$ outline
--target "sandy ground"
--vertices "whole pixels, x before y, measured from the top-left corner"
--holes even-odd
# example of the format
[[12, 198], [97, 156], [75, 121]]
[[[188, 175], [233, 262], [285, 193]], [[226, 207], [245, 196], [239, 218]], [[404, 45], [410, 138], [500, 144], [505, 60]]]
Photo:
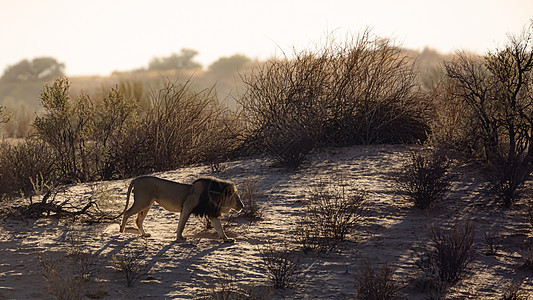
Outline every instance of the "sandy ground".
[[[347, 148], [334, 148], [312, 156], [309, 163], [296, 172], [274, 167], [267, 159], [247, 159], [227, 163], [222, 173], [212, 174], [207, 166], [185, 168], [155, 175], [171, 180], [190, 183], [199, 176], [213, 176], [234, 181], [238, 187], [251, 182], [257, 184], [256, 200], [265, 216], [257, 222], [239, 218], [225, 228], [229, 236], [236, 239], [235, 244], [224, 244], [219, 241], [213, 228], [206, 230], [203, 220], [191, 217], [185, 231], [186, 243], [175, 243], [178, 214], [169, 212], [155, 204], [144, 221], [145, 230], [153, 235], [148, 238], [140, 238], [134, 226], [134, 218], [130, 218], [125, 233], [118, 233], [119, 223], [86, 224], [50, 218], [24, 221], [5, 217], [0, 224], [0, 299], [54, 299], [49, 287], [69, 281], [68, 270], [73, 268], [72, 249], [90, 254], [91, 275], [87, 282], [76, 284], [86, 298], [125, 299], [193, 299], [209, 297], [221, 285], [221, 278], [230, 278], [231, 284], [246, 290], [258, 297], [277, 299], [354, 299], [354, 276], [360, 272], [363, 261], [367, 260], [375, 264], [387, 263], [394, 268], [397, 279], [410, 285], [404, 290], [408, 299], [424, 299], [429, 296], [412, 283], [418, 272], [415, 261], [429, 242], [427, 227], [432, 224], [448, 224], [457, 220], [470, 220], [476, 227], [476, 257], [471, 266], [471, 276], [452, 288], [447, 297], [453, 299], [498, 299], [511, 280], [524, 280], [524, 287], [533, 293], [533, 272], [519, 267], [525, 254], [523, 242], [532, 236], [531, 228], [526, 221], [521, 202], [512, 211], [501, 207], [486, 194], [486, 185], [477, 171], [470, 166], [458, 166], [453, 188], [445, 199], [426, 211], [417, 210], [393, 192], [390, 172], [399, 167], [408, 152], [403, 146], [359, 146]], [[303, 254], [294, 241], [297, 234], [295, 227], [303, 211], [303, 206], [310, 187], [322, 183], [333, 185], [342, 181], [348, 193], [354, 189], [366, 189], [368, 198], [367, 215], [354, 235], [333, 252]], [[287, 242], [301, 258], [303, 273], [300, 283], [292, 289], [272, 290], [258, 250], [265, 244]], [[109, 211], [122, 212], [129, 180], [73, 186], [56, 197], [68, 199], [84, 199], [99, 191], [107, 196], [101, 205]], [[131, 287], [126, 287], [124, 275], [112, 268], [112, 254], [141, 253], [147, 272]], [[484, 235], [489, 230], [501, 235], [501, 246], [496, 255], [485, 255], [486, 247]], [[43, 277], [43, 262], [50, 262], [58, 271], [57, 277], [48, 281]]]

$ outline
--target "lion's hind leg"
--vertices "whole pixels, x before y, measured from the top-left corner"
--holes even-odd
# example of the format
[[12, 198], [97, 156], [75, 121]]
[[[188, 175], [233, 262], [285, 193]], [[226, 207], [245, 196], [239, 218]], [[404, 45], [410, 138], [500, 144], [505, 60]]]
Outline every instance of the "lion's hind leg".
[[[138, 214], [136, 222], [137, 226], [142, 235], [146, 234], [142, 228], [142, 223], [148, 211], [153, 204], [153, 200], [145, 203], [137, 193], [134, 193], [134, 202], [132, 206], [124, 212], [122, 222], [120, 228], [120, 232], [124, 232], [127, 221], [132, 215]], [[141, 214], [144, 210], [145, 214]]]
[[143, 222], [151, 206], [137, 213], [136, 224], [139, 230], [139, 231], [143, 237], [149, 237], [152, 235], [150, 234], [145, 232], [143, 228]]

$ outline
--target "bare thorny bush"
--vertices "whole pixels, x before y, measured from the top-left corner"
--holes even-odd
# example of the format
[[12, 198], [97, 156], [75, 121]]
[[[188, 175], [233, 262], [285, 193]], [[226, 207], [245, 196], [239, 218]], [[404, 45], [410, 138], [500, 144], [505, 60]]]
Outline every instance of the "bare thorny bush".
[[349, 234], [353, 233], [357, 225], [361, 220], [364, 215], [365, 211], [364, 207], [366, 198], [366, 192], [360, 190], [352, 191], [347, 191], [344, 185], [334, 186], [328, 186], [324, 184], [320, 185], [310, 189], [305, 210], [305, 214], [302, 216], [296, 229], [299, 241], [304, 252], [313, 251], [328, 252], [332, 250], [341, 242], [345, 240]]
[[[121, 149], [125, 155], [121, 155], [123, 165], [128, 165], [132, 172], [174, 169], [188, 164], [201, 162], [218, 163], [227, 158], [238, 146], [234, 137], [237, 121], [228, 110], [218, 105], [212, 90], [207, 90], [200, 92], [192, 92], [187, 84], [183, 85], [168, 84], [167, 86], [151, 96], [149, 107], [142, 118], [142, 122], [137, 129], [137, 135], [131, 135], [131, 139], [126, 140]], [[145, 147], [138, 154], [137, 166], [132, 166], [130, 155], [125, 154], [131, 151], [132, 147]]]
[[112, 260], [111, 261], [112, 267], [116, 270], [122, 273], [126, 280], [126, 286], [129, 287], [133, 286], [142, 276], [146, 275], [149, 270], [142, 250], [131, 250], [121, 249], [119, 252], [111, 255]]
[[425, 209], [431, 206], [434, 201], [440, 200], [449, 189], [453, 177], [450, 173], [450, 161], [443, 152], [433, 150], [427, 151], [423, 149], [418, 151], [414, 150], [410, 152], [408, 160], [403, 164], [402, 168], [394, 178], [395, 186], [398, 193], [404, 196], [407, 200], [412, 201], [417, 208]]
[[248, 89], [240, 101], [247, 121], [246, 127], [247, 142], [259, 149], [264, 149], [280, 162], [290, 167], [296, 167], [304, 161], [307, 154], [318, 147], [333, 145], [410, 142], [425, 138], [427, 127], [425, 117], [426, 106], [420, 97], [412, 62], [402, 53], [400, 48], [383, 39], [373, 38], [367, 30], [363, 34], [342, 44], [330, 39], [323, 48], [293, 53], [295, 58], [273, 59], [258, 67], [249, 75], [242, 78]]
[[239, 186], [239, 191], [241, 198], [242, 202], [244, 203], [244, 207], [239, 214], [240, 218], [241, 217], [247, 218], [251, 220], [260, 220], [263, 216], [263, 207], [260, 206], [257, 201], [257, 197], [259, 196], [259, 189], [257, 181], [250, 178], [246, 178]]
[[439, 297], [445, 295], [448, 289], [466, 276], [470, 272], [468, 268], [475, 256], [474, 240], [475, 234], [473, 225], [468, 222], [462, 223], [456, 223], [451, 229], [445, 230], [437, 226], [433, 226], [429, 228], [429, 234], [432, 244], [420, 257], [416, 263], [422, 272], [420, 283], [432, 293]]

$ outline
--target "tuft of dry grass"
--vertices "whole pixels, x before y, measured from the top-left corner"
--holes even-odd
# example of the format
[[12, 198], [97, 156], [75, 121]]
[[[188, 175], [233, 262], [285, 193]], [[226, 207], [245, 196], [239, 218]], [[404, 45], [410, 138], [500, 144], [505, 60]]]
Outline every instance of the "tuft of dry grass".
[[528, 239], [524, 241], [523, 250], [522, 260], [521, 267], [522, 268], [529, 270], [533, 270], [533, 240], [529, 239]]
[[257, 202], [257, 198], [259, 194], [259, 189], [257, 181], [247, 178], [239, 185], [239, 193], [241, 197], [242, 202], [244, 203], [244, 207], [238, 216], [253, 220], [260, 220], [263, 216], [263, 209]]

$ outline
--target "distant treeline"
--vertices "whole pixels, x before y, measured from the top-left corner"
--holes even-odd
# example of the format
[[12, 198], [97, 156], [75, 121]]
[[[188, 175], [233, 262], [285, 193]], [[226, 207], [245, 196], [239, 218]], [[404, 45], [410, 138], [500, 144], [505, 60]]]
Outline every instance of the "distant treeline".
[[[308, 154], [326, 147], [384, 143], [426, 143], [451, 153], [460, 153], [465, 160], [482, 164], [495, 194], [509, 207], [519, 198], [521, 190], [533, 170], [533, 100], [530, 93], [533, 82], [533, 23], [526, 33], [511, 38], [508, 44], [483, 56], [461, 53], [445, 59], [434, 51], [426, 49], [421, 53], [405, 50], [391, 42], [374, 36], [368, 31], [346, 41], [331, 40], [323, 46], [296, 52], [290, 57], [273, 58], [265, 62], [251, 64], [241, 56], [221, 59], [202, 72], [191, 70], [149, 70], [115, 74], [111, 78], [119, 82], [110, 88], [100, 86], [99, 92], [79, 92], [66, 77], [61, 77], [44, 85], [39, 96], [40, 112], [31, 118], [33, 133], [23, 140], [2, 142], [0, 151], [0, 193], [31, 192], [36, 181], [52, 185], [74, 182], [123, 178], [199, 163], [210, 164], [215, 171], [228, 159], [258, 154], [270, 156], [277, 165], [290, 168], [299, 168], [306, 163]], [[238, 90], [232, 107], [222, 100], [211, 83], [220, 79], [220, 70], [226, 70], [232, 77], [230, 87]], [[194, 57], [189, 50], [176, 57]], [[160, 64], [167, 59], [157, 59]], [[86, 84], [95, 80], [88, 78]]]

